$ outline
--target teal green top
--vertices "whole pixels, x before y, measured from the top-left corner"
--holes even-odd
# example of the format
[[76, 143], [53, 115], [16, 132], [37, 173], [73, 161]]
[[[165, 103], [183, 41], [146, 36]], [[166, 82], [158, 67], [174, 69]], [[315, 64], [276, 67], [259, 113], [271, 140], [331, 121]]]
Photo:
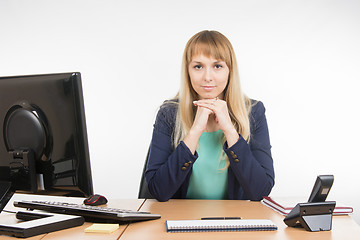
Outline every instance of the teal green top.
[[198, 150], [198, 157], [193, 166], [192, 172], [186, 197], [192, 199], [227, 199], [227, 169], [223, 169], [226, 163], [226, 156], [223, 150], [223, 139], [224, 133], [220, 130], [213, 132], [203, 132], [199, 139]]

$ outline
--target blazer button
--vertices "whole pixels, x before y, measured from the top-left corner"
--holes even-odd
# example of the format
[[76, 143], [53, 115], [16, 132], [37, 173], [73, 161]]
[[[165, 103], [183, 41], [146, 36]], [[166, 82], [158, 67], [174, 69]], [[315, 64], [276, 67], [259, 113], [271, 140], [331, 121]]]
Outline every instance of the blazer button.
[[183, 167], [181, 168], [183, 171], [187, 169], [186, 167]]
[[189, 163], [185, 163], [184, 166], [187, 167], [189, 166]]
[[239, 159], [237, 159], [233, 160], [237, 163], [239, 163]]

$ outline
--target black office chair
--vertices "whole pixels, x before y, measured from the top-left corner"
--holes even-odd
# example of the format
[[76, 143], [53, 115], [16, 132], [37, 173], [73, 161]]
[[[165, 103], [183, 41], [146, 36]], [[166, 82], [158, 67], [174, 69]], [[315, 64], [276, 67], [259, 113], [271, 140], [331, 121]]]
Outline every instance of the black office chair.
[[149, 150], [148, 150], [143, 169], [140, 185], [139, 189], [138, 198], [141, 199], [154, 199], [154, 198], [149, 191], [147, 183], [145, 177], [145, 173], [147, 165], [149, 154]]

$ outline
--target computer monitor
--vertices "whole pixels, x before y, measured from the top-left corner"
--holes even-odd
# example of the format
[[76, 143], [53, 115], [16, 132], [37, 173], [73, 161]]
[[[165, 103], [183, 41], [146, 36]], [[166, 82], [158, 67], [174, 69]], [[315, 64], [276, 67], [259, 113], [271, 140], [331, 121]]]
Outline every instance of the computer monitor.
[[11, 182], [16, 191], [21, 192], [54, 195], [86, 197], [93, 194], [93, 189], [85, 117], [82, 89], [81, 76], [78, 72], [66, 73], [0, 77], [0, 128], [2, 134], [0, 138], [0, 180]]

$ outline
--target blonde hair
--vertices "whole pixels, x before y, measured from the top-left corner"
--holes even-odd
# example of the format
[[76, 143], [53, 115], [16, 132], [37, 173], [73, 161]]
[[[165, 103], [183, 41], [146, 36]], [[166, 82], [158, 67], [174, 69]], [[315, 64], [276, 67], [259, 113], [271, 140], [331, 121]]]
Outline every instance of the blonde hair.
[[181, 83], [179, 92], [175, 98], [178, 99], [178, 109], [176, 118], [175, 129], [173, 135], [173, 147], [175, 148], [186, 135], [192, 126], [195, 118], [196, 109], [193, 105], [193, 101], [197, 99], [197, 94], [191, 84], [188, 70], [189, 64], [193, 57], [201, 54], [207, 57], [212, 57], [218, 60], [225, 61], [229, 69], [229, 76], [228, 83], [224, 91], [224, 99], [227, 103], [230, 117], [237, 131], [246, 141], [250, 141], [250, 128], [249, 115], [251, 111], [251, 100], [242, 93], [235, 54], [232, 46], [229, 40], [222, 34], [216, 31], [211, 31], [205, 30], [194, 35], [187, 43], [183, 54], [182, 65]]

